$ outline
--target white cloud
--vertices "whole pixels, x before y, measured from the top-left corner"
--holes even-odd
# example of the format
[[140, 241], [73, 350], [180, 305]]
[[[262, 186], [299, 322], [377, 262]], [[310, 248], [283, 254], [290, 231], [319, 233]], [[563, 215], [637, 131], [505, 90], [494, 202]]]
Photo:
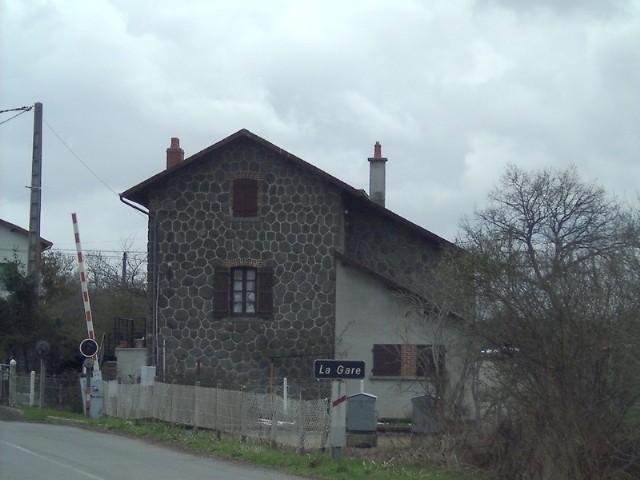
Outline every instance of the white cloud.
[[[526, 168], [575, 164], [584, 178], [601, 180], [609, 190], [632, 197], [637, 188], [640, 117], [640, 53], [640, 10], [637, 3], [581, 1], [522, 2], [455, 0], [446, 2], [401, 0], [343, 1], [136, 1], [6, 0], [0, 4], [0, 110], [43, 101], [46, 121], [75, 153], [71, 153], [45, 125], [43, 236], [63, 245], [68, 239], [67, 211], [79, 206], [88, 209], [80, 218], [101, 218], [83, 228], [84, 236], [118, 244], [123, 233], [138, 229], [144, 246], [146, 221], [126, 207], [74, 157], [76, 153], [112, 190], [121, 191], [162, 170], [170, 137], [178, 135], [188, 156], [244, 127], [358, 188], [368, 188], [368, 158], [377, 139], [389, 159], [387, 204], [392, 210], [441, 235], [453, 239], [460, 215], [470, 212], [497, 181], [507, 160]], [[0, 217], [24, 226], [28, 218], [28, 200], [32, 118], [27, 114], [0, 126]]]

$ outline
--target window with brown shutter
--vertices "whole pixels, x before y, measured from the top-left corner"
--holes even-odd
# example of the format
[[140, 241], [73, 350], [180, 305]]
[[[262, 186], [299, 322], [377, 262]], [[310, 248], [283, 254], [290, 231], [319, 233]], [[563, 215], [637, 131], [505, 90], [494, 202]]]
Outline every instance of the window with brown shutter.
[[401, 376], [401, 352], [400, 345], [388, 344], [375, 344], [373, 347], [373, 376]]
[[[373, 344], [373, 376], [378, 376], [382, 377], [387, 376], [391, 377], [410, 376], [424, 377], [428, 376], [441, 375], [445, 374], [445, 354], [446, 350], [444, 345], [415, 345], [416, 348], [406, 348], [414, 345], [402, 344]], [[405, 373], [403, 373], [403, 362], [415, 365], [415, 368], [409, 368], [405, 364]]]
[[230, 297], [229, 293], [230, 281], [230, 269], [225, 267], [220, 266], [215, 268], [213, 278], [213, 314], [214, 318], [223, 318], [229, 316]]
[[232, 193], [232, 213], [233, 217], [258, 217], [258, 181], [254, 179], [247, 179], [241, 178], [233, 180]]
[[273, 305], [273, 269], [265, 267], [258, 270], [257, 275], [258, 280], [257, 301], [257, 313], [262, 316], [267, 317], [271, 316]]
[[269, 268], [239, 267], [230, 268], [226, 267], [216, 267], [213, 278], [213, 318], [223, 318], [231, 316], [255, 316], [268, 317], [272, 314], [273, 296], [273, 270]]

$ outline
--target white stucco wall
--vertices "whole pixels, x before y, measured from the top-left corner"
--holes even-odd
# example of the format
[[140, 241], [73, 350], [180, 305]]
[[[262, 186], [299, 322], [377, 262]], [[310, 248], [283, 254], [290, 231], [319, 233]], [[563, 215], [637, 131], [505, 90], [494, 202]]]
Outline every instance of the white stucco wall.
[[[18, 232], [13, 231], [12, 229], [0, 223], [0, 264], [12, 262], [17, 259], [23, 266], [26, 272], [26, 267], [28, 259], [28, 237]], [[0, 297], [5, 297], [7, 293], [0, 282]]]
[[11, 230], [3, 225], [0, 225], [0, 263], [4, 263], [14, 261], [17, 254], [17, 259], [26, 266], [28, 258], [28, 238], [22, 234]]
[[[411, 416], [411, 398], [427, 393], [428, 386], [422, 379], [372, 377], [373, 359], [373, 344], [435, 344], [434, 326], [428, 325], [418, 321], [419, 316], [408, 314], [410, 307], [409, 300], [397, 294], [380, 281], [338, 260], [336, 283], [336, 358], [365, 361], [366, 377], [363, 381], [357, 380], [346, 381], [348, 395], [359, 392], [362, 385], [365, 392], [377, 396], [377, 408], [379, 418], [407, 418]], [[455, 329], [445, 327], [442, 339], [447, 349], [446, 360], [446, 369], [450, 377], [455, 378], [459, 371], [455, 346], [458, 338]]]

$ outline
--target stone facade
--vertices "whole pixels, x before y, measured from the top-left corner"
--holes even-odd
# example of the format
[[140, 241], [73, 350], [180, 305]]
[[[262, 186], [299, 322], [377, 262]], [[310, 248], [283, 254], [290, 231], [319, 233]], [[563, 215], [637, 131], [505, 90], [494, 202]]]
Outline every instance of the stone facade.
[[[343, 233], [343, 217], [340, 191], [335, 186], [312, 177], [300, 166], [286, 161], [260, 144], [244, 139], [220, 149], [198, 162], [176, 171], [163, 185], [150, 191], [150, 209], [155, 216], [159, 281], [157, 305], [159, 339], [165, 347], [168, 376], [187, 379], [194, 377], [199, 364], [199, 378], [202, 383], [230, 386], [264, 383], [269, 378], [272, 358], [279, 374], [294, 379], [312, 379], [312, 351], [330, 357], [333, 352], [335, 285], [333, 249], [340, 246]], [[224, 265], [270, 266], [274, 273], [273, 310], [270, 318], [244, 317], [215, 318], [213, 314], [212, 285], [215, 269]], [[255, 178], [259, 180], [259, 217], [243, 219], [231, 217], [230, 188], [233, 178]]]
[[434, 265], [441, 252], [442, 244], [447, 242], [432, 234], [417, 227], [409, 225], [406, 220], [399, 221], [387, 210], [372, 208], [360, 199], [355, 199], [347, 203], [346, 236], [345, 255], [352, 260], [399, 285], [417, 293], [426, 294], [433, 281], [432, 273]]
[[[150, 354], [161, 376], [165, 365], [165, 380], [236, 388], [240, 386], [265, 386], [284, 377], [299, 383], [313, 383], [313, 359], [334, 358], [336, 341], [336, 254], [351, 258], [376, 274], [408, 288], [429, 284], [430, 268], [443, 240], [370, 201], [364, 192], [355, 189], [245, 130], [241, 131], [185, 160], [172, 162], [168, 169], [123, 193], [123, 197], [145, 206], [149, 211], [149, 266]], [[216, 278], [225, 270], [236, 266], [247, 266], [272, 271], [272, 301], [269, 313], [243, 316], [220, 315]], [[258, 216], [249, 218], [233, 217], [233, 182], [239, 179], [257, 180]], [[181, 151], [176, 138], [171, 150]]]

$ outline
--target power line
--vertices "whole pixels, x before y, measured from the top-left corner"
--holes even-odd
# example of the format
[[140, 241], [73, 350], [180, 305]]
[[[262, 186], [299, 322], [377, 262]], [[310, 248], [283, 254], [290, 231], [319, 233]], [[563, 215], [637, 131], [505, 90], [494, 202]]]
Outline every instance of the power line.
[[57, 138], [69, 151], [94, 177], [116, 196], [119, 194], [116, 192], [104, 181], [79, 157], [60, 136], [44, 119], [45, 124]]
[[1, 125], [8, 122], [21, 115], [31, 110], [33, 107], [29, 106], [31, 107], [21, 107], [12, 109], [0, 110], [0, 114], [3, 113], [15, 111], [20, 111], [17, 114], [7, 119], [0, 122], [0, 126]]
[[[148, 253], [145, 251], [135, 251], [123, 249], [121, 250], [110, 250], [88, 249], [83, 249], [88, 252], [111, 253], [117, 253], [122, 254], [120, 253], [126, 252], [130, 254], [141, 254], [145, 255]], [[74, 249], [52, 248], [51, 251], [58, 251], [64, 253], [68, 252], [73, 253], [77, 251]]]
[[0, 110], [0, 114], [8, 112], [17, 111], [28, 111], [32, 109], [34, 107], [32, 106], [22, 106], [24, 107], [19, 107], [11, 109]]

